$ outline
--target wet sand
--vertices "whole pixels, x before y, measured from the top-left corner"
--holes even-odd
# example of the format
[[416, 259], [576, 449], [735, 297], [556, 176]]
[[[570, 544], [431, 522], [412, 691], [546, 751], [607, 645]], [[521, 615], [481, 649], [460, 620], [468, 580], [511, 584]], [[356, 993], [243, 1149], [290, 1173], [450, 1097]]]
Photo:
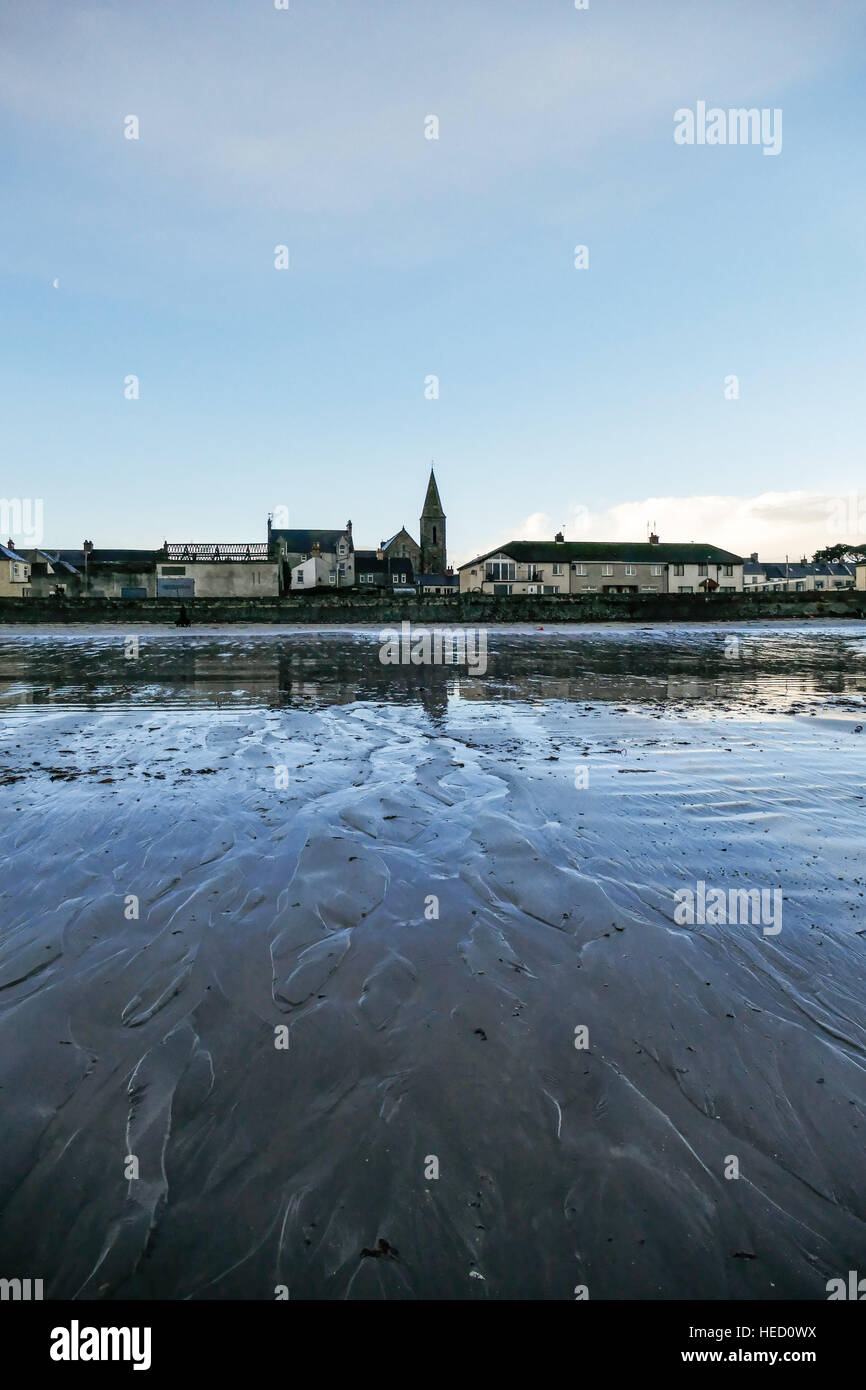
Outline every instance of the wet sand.
[[[0, 1274], [44, 1278], [46, 1298], [270, 1298], [284, 1285], [292, 1298], [571, 1299], [582, 1284], [592, 1299], [826, 1299], [826, 1280], [866, 1267], [864, 890], [866, 624], [837, 630], [732, 628], [744, 645], [736, 662], [723, 655], [724, 634], [671, 628], [497, 634], [486, 677], [380, 667], [371, 634], [146, 634], [139, 662], [124, 662], [118, 636], [69, 632], [0, 638], [0, 1107]], [[783, 931], [770, 937], [755, 924], [677, 925], [674, 893], [696, 884], [782, 888]]]

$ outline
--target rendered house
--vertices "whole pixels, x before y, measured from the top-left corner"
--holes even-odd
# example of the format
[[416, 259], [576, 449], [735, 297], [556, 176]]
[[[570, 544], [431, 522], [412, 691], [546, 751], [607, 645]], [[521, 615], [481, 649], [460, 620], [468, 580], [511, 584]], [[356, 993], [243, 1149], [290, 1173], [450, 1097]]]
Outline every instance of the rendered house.
[[45, 596], [130, 598], [153, 597], [156, 593], [155, 553], [151, 550], [118, 549], [97, 549], [91, 541], [85, 541], [81, 549], [39, 550], [30, 552], [33, 577], [32, 592], [33, 597]]
[[28, 597], [30, 590], [30, 564], [26, 558], [15, 550], [10, 539], [9, 545], [0, 545], [0, 597]]
[[743, 558], [709, 544], [662, 544], [655, 535], [646, 543], [596, 542], [566, 542], [560, 533], [551, 541], [513, 541], [459, 567], [460, 592], [540, 595], [608, 593], [672, 593], [737, 592], [743, 589]]
[[376, 551], [368, 550], [359, 550], [355, 552], [355, 578], [358, 589], [366, 591], [376, 589], [392, 591], [396, 588], [400, 589], [414, 586], [415, 582], [413, 565], [410, 559], [391, 556], [380, 549]]
[[459, 576], [450, 571], [442, 573], [422, 574], [417, 576], [417, 588], [419, 593], [437, 596], [443, 596], [456, 595], [459, 591]]
[[856, 566], [847, 562], [808, 562], [804, 560], [797, 562], [760, 562], [754, 552], [744, 566], [744, 593], [777, 592], [827, 592], [854, 587], [856, 582]]
[[319, 587], [351, 587], [354, 583], [354, 547], [351, 521], [342, 529], [292, 529], [274, 528], [268, 520], [268, 553], [282, 565], [282, 591], [291, 590], [305, 591]]

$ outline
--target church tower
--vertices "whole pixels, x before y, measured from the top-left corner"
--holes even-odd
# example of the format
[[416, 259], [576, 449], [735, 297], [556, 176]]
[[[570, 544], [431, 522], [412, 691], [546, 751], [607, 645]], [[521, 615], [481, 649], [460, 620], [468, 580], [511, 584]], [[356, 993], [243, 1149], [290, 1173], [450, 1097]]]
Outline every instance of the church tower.
[[442, 506], [432, 466], [420, 521], [421, 574], [443, 573], [447, 566], [446, 539], [446, 519]]

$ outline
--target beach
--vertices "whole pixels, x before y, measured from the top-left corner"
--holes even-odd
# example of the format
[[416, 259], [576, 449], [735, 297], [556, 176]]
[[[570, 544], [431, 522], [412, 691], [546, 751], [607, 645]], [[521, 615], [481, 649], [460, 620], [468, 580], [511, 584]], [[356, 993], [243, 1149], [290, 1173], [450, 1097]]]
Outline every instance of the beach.
[[[866, 623], [831, 624], [492, 630], [487, 673], [381, 665], [375, 631], [152, 631], [129, 657], [122, 630], [5, 631], [0, 637], [0, 1107], [0, 1272], [43, 1278], [48, 1299], [825, 1299], [827, 1280], [866, 1267], [864, 913]], [[677, 891], [780, 891], [781, 922], [677, 922]]]

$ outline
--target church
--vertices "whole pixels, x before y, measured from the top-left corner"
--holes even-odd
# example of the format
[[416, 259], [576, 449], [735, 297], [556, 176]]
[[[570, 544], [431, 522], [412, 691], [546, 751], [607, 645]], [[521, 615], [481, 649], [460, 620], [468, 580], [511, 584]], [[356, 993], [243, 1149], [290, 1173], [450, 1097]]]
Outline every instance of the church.
[[309, 590], [322, 587], [351, 588], [373, 584], [379, 587], [420, 587], [439, 592], [437, 584], [456, 585], [456, 579], [447, 575], [446, 520], [432, 466], [419, 522], [419, 544], [404, 527], [386, 540], [381, 540], [377, 550], [355, 549], [351, 520], [342, 527], [321, 530], [277, 528], [268, 520], [268, 555], [280, 562], [281, 572], [280, 592]]
[[434, 473], [432, 466], [419, 524], [420, 546], [404, 527], [389, 539], [380, 541], [380, 548], [386, 557], [410, 559], [416, 576], [439, 575], [444, 574], [447, 568], [446, 531], [446, 520]]

